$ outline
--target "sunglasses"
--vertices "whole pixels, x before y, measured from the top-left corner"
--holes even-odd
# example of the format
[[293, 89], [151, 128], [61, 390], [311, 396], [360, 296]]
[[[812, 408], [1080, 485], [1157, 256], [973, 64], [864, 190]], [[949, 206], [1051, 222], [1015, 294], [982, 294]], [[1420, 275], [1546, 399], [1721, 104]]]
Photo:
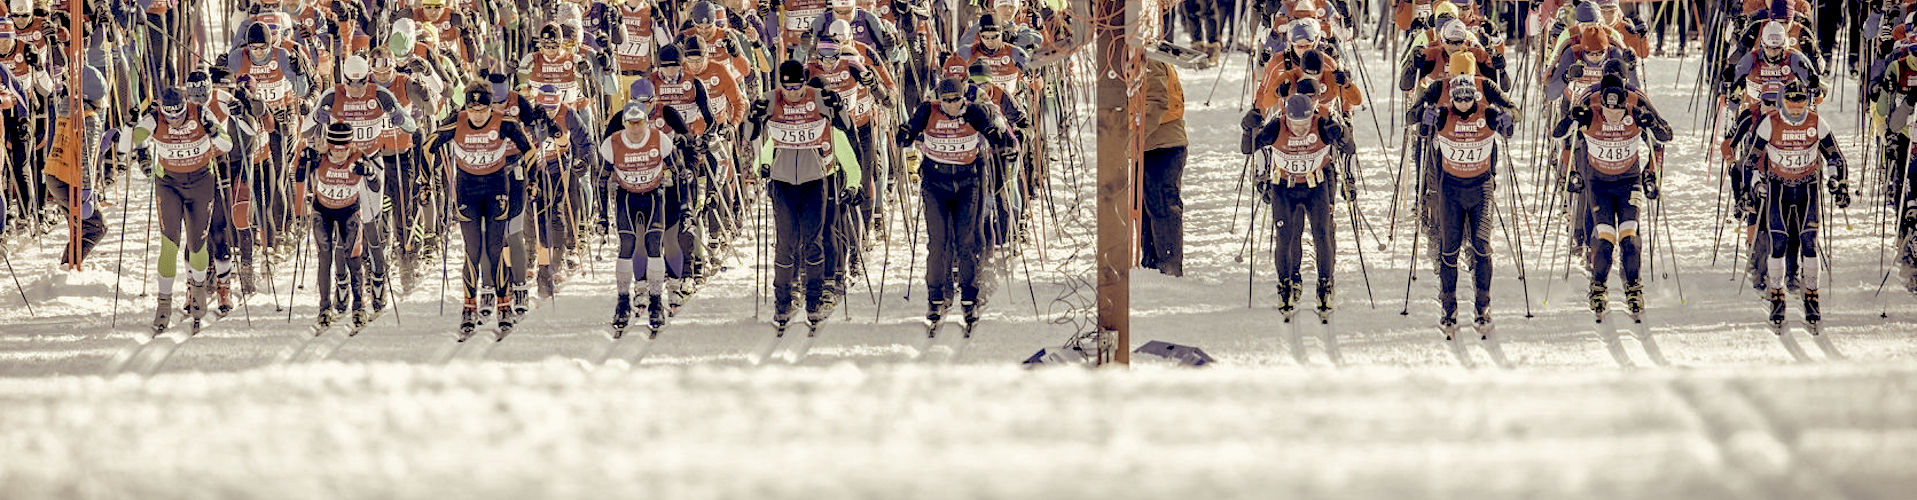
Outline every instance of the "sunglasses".
[[959, 103], [964, 101], [964, 95], [953, 95], [951, 96], [946, 96], [941, 98], [941, 101], [947, 103]]
[[1811, 97], [1808, 94], [1796, 93], [1784, 95], [1784, 100], [1788, 102], [1807, 102]]
[[1462, 45], [1465, 43], [1464, 40], [1445, 40], [1443, 44], [1450, 45]]
[[805, 86], [802, 84], [789, 84], [781, 86], [783, 89], [789, 91], [796, 91], [801, 89]]
[[694, 25], [700, 27], [708, 27], [714, 25], [714, 20], [709, 18], [704, 19], [694, 19], [693, 22]]
[[441, 9], [446, 8], [442, 5], [427, 5], [422, 7], [422, 8], [427, 9]]
[[369, 79], [365, 78], [361, 78], [357, 79], [346, 79], [345, 82], [348, 85], [364, 85], [368, 83]]
[[630, 100], [643, 104], [649, 104], [655, 101], [655, 96], [633, 96]]
[[177, 106], [162, 106], [161, 109], [164, 114], [170, 116], [178, 116], [184, 113], [186, 109], [186, 105], [179, 105]]
[[997, 33], [981, 33], [979, 36], [980, 39], [985, 40], [998, 40], [1001, 36]]

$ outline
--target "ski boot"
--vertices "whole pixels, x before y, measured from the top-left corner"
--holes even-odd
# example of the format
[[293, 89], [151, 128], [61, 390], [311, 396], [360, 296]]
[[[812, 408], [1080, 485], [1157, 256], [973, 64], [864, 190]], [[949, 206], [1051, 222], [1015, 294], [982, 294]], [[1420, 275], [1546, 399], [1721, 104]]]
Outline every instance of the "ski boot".
[[782, 337], [785, 333], [789, 325], [792, 315], [792, 297], [788, 294], [775, 294], [774, 314], [772, 322], [775, 327], [777, 336]]
[[936, 337], [938, 328], [949, 305], [948, 301], [938, 300], [931, 300], [928, 305], [928, 311], [925, 318], [928, 338]]
[[510, 333], [519, 314], [514, 302], [513, 295], [520, 292], [510, 292], [497, 298], [495, 302], [498, 317], [497, 322], [498, 335], [495, 339], [502, 339]]
[[1818, 290], [1804, 290], [1803, 295], [1804, 320], [1814, 333], [1821, 320], [1821, 314], [1820, 295]]
[[531, 302], [530, 298], [531, 294], [527, 285], [515, 285], [506, 297], [510, 297], [510, 304], [514, 318], [522, 317], [530, 310]]
[[1495, 327], [1490, 317], [1481, 315], [1474, 320], [1474, 328], [1480, 336], [1480, 341], [1489, 341], [1494, 331]]
[[651, 294], [649, 297], [649, 327], [648, 338], [655, 338], [659, 330], [663, 328], [667, 322], [668, 315], [663, 295], [658, 294]]
[[157, 296], [157, 303], [154, 321], [152, 324], [154, 335], [156, 337], [167, 329], [169, 325], [169, 320], [172, 299], [171, 294], [162, 293]]
[[1335, 294], [1334, 285], [1330, 279], [1320, 278], [1317, 291], [1318, 305], [1315, 311], [1319, 318], [1322, 324], [1329, 324], [1335, 301]]
[[693, 285], [680, 278], [668, 278], [665, 288], [669, 298], [667, 302], [669, 316], [675, 316], [682, 306], [688, 301], [695, 291]]
[[1769, 321], [1771, 325], [1781, 333], [1785, 320], [1785, 313], [1786, 309], [1783, 289], [1779, 288], [1770, 290], [1769, 305]]
[[624, 331], [629, 324], [631, 313], [631, 303], [629, 294], [619, 294], [615, 303], [614, 316], [612, 322], [612, 338], [615, 340], [622, 338]]
[[251, 295], [257, 292], [257, 279], [253, 263], [249, 261], [245, 261], [241, 263], [237, 273], [237, 277], [242, 295]]
[[1635, 323], [1642, 323], [1645, 304], [1643, 294], [1643, 288], [1641, 283], [1626, 283], [1624, 293], [1627, 310]]
[[234, 306], [231, 291], [231, 278], [219, 278], [216, 283], [215, 295], [217, 296], [218, 304], [217, 308], [219, 316], [223, 317], [229, 314], [233, 310]]
[[973, 331], [979, 319], [980, 313], [977, 300], [965, 300], [960, 302], [964, 322], [963, 331], [964, 338], [970, 338]]
[[1589, 306], [1595, 315], [1601, 323], [1608, 309], [1608, 288], [1605, 283], [1597, 282], [1592, 282], [1590, 286], [1588, 295], [1589, 299]]
[[477, 324], [479, 314], [477, 310], [475, 298], [466, 298], [462, 307], [459, 342], [464, 342], [474, 334]]
[[1281, 279], [1277, 285], [1280, 302], [1278, 308], [1284, 318], [1285, 322], [1289, 323], [1295, 313], [1296, 302], [1301, 287], [1296, 283], [1288, 279]]
[[1452, 341], [1456, 337], [1459, 328], [1456, 319], [1450, 316], [1447, 316], [1440, 319], [1439, 326], [1441, 331], [1445, 336], [1445, 341]]

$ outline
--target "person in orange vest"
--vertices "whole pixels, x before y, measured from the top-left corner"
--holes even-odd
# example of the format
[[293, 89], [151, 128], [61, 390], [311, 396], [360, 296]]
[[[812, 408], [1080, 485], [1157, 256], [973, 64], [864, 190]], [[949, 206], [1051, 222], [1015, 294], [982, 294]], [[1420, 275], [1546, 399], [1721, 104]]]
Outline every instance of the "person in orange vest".
[[1756, 286], [1768, 293], [1770, 323], [1780, 331], [1784, 327], [1786, 287], [1802, 290], [1803, 320], [1815, 336], [1822, 316], [1819, 299], [1821, 263], [1817, 230], [1820, 222], [1819, 181], [1826, 185], [1834, 205], [1841, 209], [1850, 205], [1846, 163], [1828, 123], [1822, 122], [1815, 109], [1816, 92], [1803, 80], [1786, 81], [1777, 109], [1762, 118], [1752, 133], [1752, 145], [1741, 161], [1751, 173], [1747, 199], [1741, 200], [1745, 211], [1757, 214], [1759, 228], [1766, 233], [1755, 238], [1758, 250], [1768, 250], [1753, 258], [1766, 258], [1761, 269], [1762, 283]]
[[460, 327], [462, 341], [470, 337], [481, 322], [492, 320], [495, 306], [499, 314], [496, 325], [500, 339], [510, 332], [513, 324], [513, 301], [506, 273], [506, 236], [510, 222], [522, 213], [525, 204], [524, 173], [519, 160], [532, 147], [517, 122], [494, 110], [492, 92], [485, 84], [475, 84], [465, 89], [465, 108], [429, 136], [426, 150], [429, 166], [447, 169], [456, 208], [453, 219], [459, 223], [467, 260], [462, 269], [465, 298]]
[[334, 122], [325, 128], [323, 150], [306, 149], [295, 171], [295, 183], [309, 188], [312, 201], [313, 238], [318, 251], [316, 270], [320, 311], [314, 326], [315, 333], [321, 333], [348, 313], [349, 299], [355, 331], [370, 322], [373, 312], [366, 309], [367, 276], [361, 262], [369, 250], [368, 242], [362, 235], [366, 230], [360, 213], [362, 203], [378, 203], [362, 198], [363, 194], [378, 191], [379, 167], [354, 145], [354, 127], [346, 122]]
[[1337, 166], [1356, 149], [1345, 126], [1327, 110], [1318, 106], [1309, 95], [1295, 94], [1283, 100], [1281, 115], [1261, 126], [1252, 142], [1262, 162], [1257, 178], [1261, 198], [1272, 206], [1273, 221], [1277, 221], [1274, 236], [1273, 261], [1277, 271], [1281, 313], [1289, 323], [1304, 289], [1300, 269], [1302, 263], [1304, 226], [1309, 222], [1319, 276], [1317, 280], [1318, 313], [1322, 321], [1329, 318], [1334, 306], [1334, 277], [1336, 246], [1334, 234], [1333, 190], [1340, 190], [1348, 202], [1356, 199], [1356, 179], [1341, 178]]
[[158, 300], [153, 327], [156, 336], [168, 328], [178, 256], [184, 247], [188, 262], [188, 296], [183, 311], [191, 317], [196, 334], [206, 311], [206, 303], [211, 288], [207, 273], [210, 261], [207, 239], [216, 180], [210, 165], [233, 147], [221, 124], [214, 120], [199, 105], [186, 102], [180, 90], [169, 89], [162, 93], [157, 107], [143, 116], [122, 146], [123, 150], [138, 145], [137, 156], [141, 164], [152, 162], [151, 174], [154, 178], [162, 237], [158, 274]]
[[[645, 306], [649, 311], [649, 338], [666, 324], [667, 313], [663, 298], [668, 267], [664, 254], [669, 214], [680, 209], [669, 202], [667, 194], [684, 172], [681, 155], [676, 154], [675, 133], [663, 122], [652, 119], [658, 107], [650, 81], [640, 80], [629, 89], [630, 100], [619, 116], [624, 128], [608, 135], [596, 148], [602, 168], [599, 176], [612, 204], [604, 208], [615, 222], [619, 237], [614, 282], [617, 295], [612, 323], [614, 339], [621, 338], [632, 316], [631, 285], [635, 278], [645, 280]], [[665, 111], [663, 115], [678, 116], [675, 111]]]
[[[976, 281], [985, 247], [980, 224], [985, 193], [985, 155], [988, 147], [1004, 163], [1015, 157], [1014, 139], [987, 106], [968, 97], [970, 87], [961, 80], [947, 78], [936, 86], [937, 101], [921, 104], [899, 130], [895, 142], [906, 149], [907, 167], [912, 173], [924, 172], [921, 186], [927, 231], [927, 265], [928, 331], [934, 333], [951, 303], [952, 289], [956, 286], [968, 333], [979, 317], [980, 296]], [[909, 160], [922, 153], [922, 165]]]
[[1418, 132], [1425, 147], [1420, 161], [1421, 167], [1436, 196], [1427, 198], [1425, 209], [1433, 226], [1425, 229], [1432, 234], [1439, 280], [1440, 326], [1449, 341], [1454, 339], [1458, 329], [1456, 318], [1458, 273], [1463, 248], [1468, 240], [1474, 274], [1476, 329], [1481, 336], [1489, 338], [1492, 332], [1492, 320], [1489, 314], [1492, 271], [1490, 238], [1495, 208], [1493, 193], [1498, 160], [1496, 136], [1510, 137], [1515, 119], [1509, 110], [1485, 102], [1483, 88], [1496, 86], [1482, 77], [1464, 74], [1433, 85], [1442, 85], [1449, 102], [1436, 105], [1421, 105], [1413, 111], [1420, 117]]

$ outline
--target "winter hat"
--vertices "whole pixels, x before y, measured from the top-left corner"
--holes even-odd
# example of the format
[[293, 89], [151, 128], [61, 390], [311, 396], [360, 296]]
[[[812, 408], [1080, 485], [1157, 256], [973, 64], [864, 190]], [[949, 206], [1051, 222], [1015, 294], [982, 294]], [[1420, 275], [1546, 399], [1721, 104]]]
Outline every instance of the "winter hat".
[[1595, 3], [1588, 1], [1584, 1], [1576, 5], [1573, 12], [1573, 17], [1576, 22], [1581, 24], [1596, 23], [1599, 18], [1598, 8]]
[[14, 25], [10, 18], [6, 18], [0, 17], [0, 40], [10, 40], [15, 38], [15, 32], [16, 33]]
[[370, 74], [371, 68], [369, 62], [363, 57], [358, 55], [354, 55], [349, 57], [342, 62], [340, 76], [348, 82], [361, 81], [367, 79]]
[[980, 33], [989, 32], [998, 32], [1001, 30], [998, 24], [995, 14], [985, 14], [980, 17], [978, 30]]
[[1307, 74], [1319, 74], [1323, 72], [1324, 60], [1322, 53], [1315, 49], [1305, 52], [1301, 57], [1300, 66], [1302, 71]]
[[681, 52], [677, 45], [673, 44], [666, 44], [659, 48], [656, 55], [656, 65], [661, 66], [679, 66], [681, 63]]
[[[538, 87], [538, 103], [543, 106], [557, 106], [561, 104], [560, 92], [556, 87], [550, 84], [545, 84]], [[645, 81], [643, 79], [638, 81]]]
[[978, 83], [990, 82], [990, 78], [989, 70], [982, 59], [971, 62], [968, 68], [968, 75], [971, 81]]
[[1772, 0], [1768, 9], [1769, 19], [1776, 20], [1790, 19], [1790, 12], [1787, 0]]
[[183, 94], [178, 89], [168, 88], [162, 92], [159, 102], [162, 107], [183, 106], [185, 103]]
[[325, 140], [328, 144], [335, 145], [346, 145], [352, 142], [353, 134], [352, 127], [344, 122], [335, 122], [327, 126], [325, 133]]
[[966, 84], [957, 79], [944, 79], [939, 82], [936, 88], [936, 94], [940, 99], [953, 96], [962, 96], [965, 94]]
[[778, 76], [780, 85], [786, 85], [801, 84], [806, 82], [806, 71], [803, 65], [797, 61], [792, 60], [788, 60], [780, 64], [778, 71]]
[[709, 2], [701, 1], [693, 4], [688, 15], [688, 19], [696, 25], [704, 25], [714, 23], [715, 19], [714, 10], [716, 6]]
[[1606, 108], [1619, 109], [1623, 107], [1627, 99], [1628, 95], [1624, 88], [1616, 86], [1606, 86], [1600, 92], [1600, 104]]
[[649, 79], [642, 78], [634, 81], [630, 86], [628, 94], [630, 99], [635, 100], [639, 100], [643, 97], [647, 100], [655, 99], [657, 95], [655, 87]]
[[270, 44], [270, 38], [268, 34], [268, 29], [265, 24], [257, 22], [249, 26], [246, 37], [246, 44]]
[[1449, 61], [1447, 69], [1450, 74], [1457, 75], [1475, 75], [1477, 63], [1473, 54], [1464, 52], [1452, 56]]
[[469, 86], [465, 92], [465, 103], [468, 107], [474, 104], [490, 104], [492, 101], [492, 93], [486, 85], [476, 83]]
[[1284, 103], [1284, 117], [1289, 120], [1301, 121], [1309, 119], [1314, 115], [1316, 110], [1311, 98], [1305, 95], [1294, 95], [1287, 97]]
[[1760, 94], [1760, 99], [1766, 103], [1772, 103], [1778, 100], [1781, 95], [1783, 88], [1782, 82], [1769, 82], [1764, 85]]
[[1481, 97], [1475, 81], [1472, 76], [1465, 75], [1461, 75], [1452, 78], [1450, 82], [1451, 84], [1450, 97], [1455, 101], [1476, 101]]

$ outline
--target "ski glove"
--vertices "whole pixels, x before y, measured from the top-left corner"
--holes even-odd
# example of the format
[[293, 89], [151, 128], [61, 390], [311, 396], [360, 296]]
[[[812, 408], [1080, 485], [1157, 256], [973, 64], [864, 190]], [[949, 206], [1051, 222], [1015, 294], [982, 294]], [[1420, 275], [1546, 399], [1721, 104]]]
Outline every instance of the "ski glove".
[[1654, 200], [1658, 199], [1660, 193], [1657, 172], [1648, 169], [1642, 172], [1641, 181], [1642, 189], [1644, 194], [1647, 199]]
[[753, 102], [748, 114], [748, 121], [752, 123], [759, 123], [764, 121], [769, 113], [769, 101], [764, 99], [760, 99]]
[[1566, 80], [1574, 80], [1582, 77], [1586, 71], [1584, 65], [1581, 63], [1575, 63], [1566, 69]]
[[1356, 202], [1358, 194], [1357, 180], [1350, 176], [1346, 176], [1342, 184], [1342, 195], [1344, 200], [1348, 202]]
[[1917, 227], [1917, 201], [1907, 204], [1903, 212], [1900, 222], [1900, 227], [1905, 228], [1910, 228]]
[[1258, 109], [1253, 109], [1246, 114], [1241, 121], [1241, 128], [1248, 133], [1255, 131], [1262, 125], [1263, 121], [1262, 113]]
[[1345, 85], [1349, 83], [1349, 73], [1342, 69], [1332, 72], [1333, 81], [1340, 85]]
[[1441, 109], [1437, 106], [1427, 106], [1422, 110], [1420, 122], [1421, 126], [1428, 128], [1436, 128], [1441, 117]]
[[1841, 209], [1848, 208], [1851, 202], [1851, 198], [1847, 181], [1840, 179], [1833, 179], [1829, 181], [1829, 188], [1836, 206]]
[[866, 201], [864, 190], [857, 186], [850, 186], [842, 192], [839, 198], [840, 202], [847, 206], [860, 206]]
[[1572, 193], [1578, 193], [1583, 191], [1584, 187], [1580, 172], [1573, 168], [1566, 174], [1565, 191]]

